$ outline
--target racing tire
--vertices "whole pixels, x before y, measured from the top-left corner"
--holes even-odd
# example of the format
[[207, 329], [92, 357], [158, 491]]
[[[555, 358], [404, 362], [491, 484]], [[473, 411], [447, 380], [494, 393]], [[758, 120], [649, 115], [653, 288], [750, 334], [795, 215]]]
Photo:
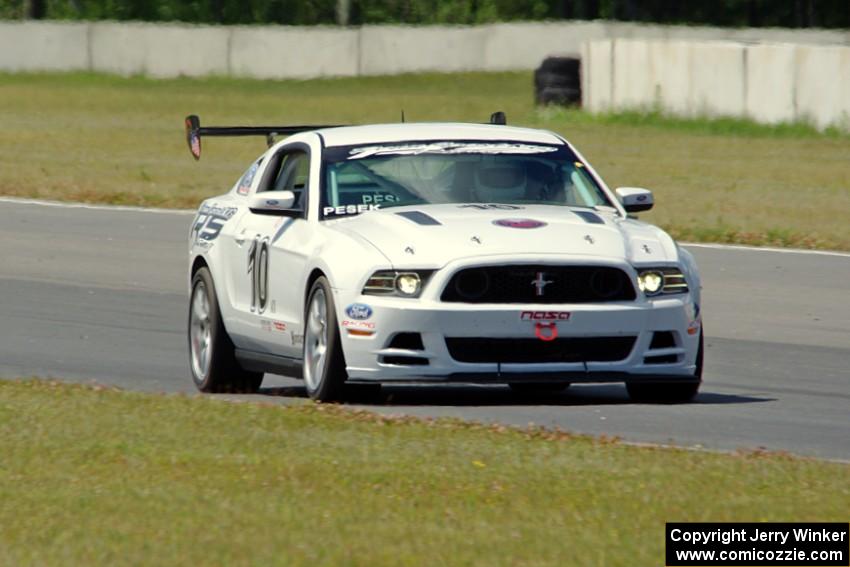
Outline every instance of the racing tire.
[[568, 106], [581, 104], [580, 63], [579, 58], [565, 57], [547, 57], [534, 72], [534, 81], [535, 103], [539, 105], [547, 105], [552, 104]]
[[577, 82], [579, 77], [581, 62], [580, 58], [572, 57], [562, 57], [552, 56], [543, 60], [538, 70], [541, 73], [545, 73], [567, 78], [569, 80]]
[[536, 103], [543, 106], [552, 104], [564, 106], [575, 105], [580, 105], [581, 101], [581, 93], [580, 89], [567, 87], [551, 87], [547, 86], [538, 91], [536, 97]]
[[550, 393], [560, 392], [565, 390], [570, 387], [571, 383], [547, 382], [513, 382], [508, 385], [514, 391], [520, 393], [541, 393], [545, 392]]
[[320, 402], [344, 401], [345, 383], [347, 379], [346, 366], [342, 349], [339, 329], [331, 287], [324, 276], [320, 276], [314, 283], [310, 291], [305, 308], [304, 329], [303, 377], [308, 395], [314, 400]]
[[214, 284], [209, 270], [204, 266], [198, 270], [193, 277], [188, 320], [188, 334], [190, 366], [194, 383], [200, 391], [210, 393], [255, 393], [259, 388], [263, 379], [263, 373], [245, 371], [239, 364], [235, 357], [235, 348], [223, 325]]
[[681, 382], [677, 381], [663, 382], [664, 381], [645, 383], [627, 383], [626, 385], [629, 396], [634, 401], [656, 403], [685, 403], [691, 401], [696, 395], [701, 385], [703, 366], [704, 338], [701, 330], [699, 341], [699, 345], [696, 362], [695, 381]]

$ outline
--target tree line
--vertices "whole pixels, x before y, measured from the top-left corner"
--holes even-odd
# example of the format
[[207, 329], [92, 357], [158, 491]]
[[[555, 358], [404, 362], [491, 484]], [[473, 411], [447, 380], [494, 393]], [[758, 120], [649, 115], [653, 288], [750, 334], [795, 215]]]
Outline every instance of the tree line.
[[850, 0], [474, 0], [0, 0], [0, 18], [21, 19], [176, 21], [198, 23], [311, 25], [414, 24], [474, 24], [491, 22], [577, 19], [582, 20], [610, 20], [670, 24], [711, 25], [729, 27], [850, 28]]

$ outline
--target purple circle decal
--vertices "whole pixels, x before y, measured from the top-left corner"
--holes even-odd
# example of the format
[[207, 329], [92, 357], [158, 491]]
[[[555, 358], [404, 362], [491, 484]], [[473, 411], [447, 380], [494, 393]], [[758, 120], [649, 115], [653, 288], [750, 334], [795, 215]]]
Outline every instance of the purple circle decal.
[[547, 223], [531, 219], [513, 218], [507, 219], [500, 219], [493, 221], [493, 224], [510, 228], [527, 229], [531, 229], [546, 226]]

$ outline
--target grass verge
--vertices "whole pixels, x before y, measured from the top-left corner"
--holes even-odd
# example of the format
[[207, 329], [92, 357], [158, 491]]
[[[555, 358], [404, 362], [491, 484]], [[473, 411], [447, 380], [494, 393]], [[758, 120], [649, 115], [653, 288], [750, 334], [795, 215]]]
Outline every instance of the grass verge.
[[665, 521], [844, 521], [850, 505], [849, 466], [757, 452], [733, 455], [620, 445], [616, 441], [575, 436], [535, 429], [525, 431], [442, 420], [395, 419], [333, 406], [309, 404], [285, 407], [256, 403], [227, 403], [207, 397], [163, 396], [33, 380], [0, 382], [0, 564], [309, 565], [661, 565]]
[[658, 209], [642, 216], [682, 239], [764, 245], [850, 250], [850, 227], [836, 211], [850, 210], [850, 136], [834, 131], [819, 133], [804, 125], [761, 126], [743, 120], [681, 120], [653, 113], [592, 116], [582, 112], [534, 108], [531, 73], [466, 73], [294, 81], [258, 81], [217, 78], [157, 80], [84, 74], [0, 75], [0, 172], [0, 194], [65, 200], [151, 206], [194, 208], [201, 199], [228, 189], [263, 147], [261, 140], [209, 139], [199, 165], [190, 160], [182, 134], [182, 117], [197, 112], [206, 124], [257, 124], [275, 122], [361, 123], [398, 121], [402, 109], [409, 120], [485, 121], [493, 110], [505, 110], [510, 123], [555, 130], [577, 144], [611, 186], [638, 185], [655, 190]]

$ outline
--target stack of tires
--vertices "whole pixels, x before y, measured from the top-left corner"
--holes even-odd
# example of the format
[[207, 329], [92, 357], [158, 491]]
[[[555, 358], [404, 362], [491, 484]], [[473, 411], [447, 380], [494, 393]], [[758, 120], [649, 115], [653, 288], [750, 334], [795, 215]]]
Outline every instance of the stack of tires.
[[547, 57], [534, 73], [535, 93], [535, 100], [537, 105], [545, 105], [554, 104], [568, 106], [581, 104], [580, 69], [580, 59], [569, 57]]

